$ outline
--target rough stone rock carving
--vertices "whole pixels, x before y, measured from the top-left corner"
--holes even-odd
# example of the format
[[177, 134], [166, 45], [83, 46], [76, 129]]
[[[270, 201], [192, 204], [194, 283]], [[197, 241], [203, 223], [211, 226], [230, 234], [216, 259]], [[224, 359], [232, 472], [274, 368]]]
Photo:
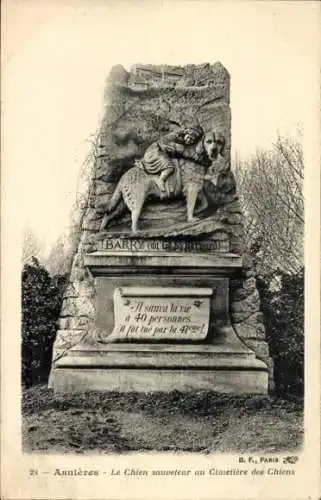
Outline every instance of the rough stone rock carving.
[[186, 200], [187, 216], [187, 221], [192, 223], [195, 219], [194, 212], [196, 201], [200, 202], [200, 210], [207, 208], [208, 201], [204, 191], [204, 180], [212, 181], [212, 177], [206, 175], [207, 170], [219, 154], [223, 155], [225, 141], [222, 134], [215, 135], [213, 131], [204, 133], [200, 126], [172, 133], [163, 139], [152, 144], [147, 150], [141, 160], [135, 162], [135, 166], [128, 170], [121, 178], [108, 205], [106, 213], [101, 224], [100, 230], [105, 230], [112, 219], [120, 215], [127, 206], [131, 213], [132, 221], [132, 230], [135, 234], [138, 229], [138, 222], [143, 206], [147, 199], [156, 198], [163, 200], [169, 200], [183, 194]]

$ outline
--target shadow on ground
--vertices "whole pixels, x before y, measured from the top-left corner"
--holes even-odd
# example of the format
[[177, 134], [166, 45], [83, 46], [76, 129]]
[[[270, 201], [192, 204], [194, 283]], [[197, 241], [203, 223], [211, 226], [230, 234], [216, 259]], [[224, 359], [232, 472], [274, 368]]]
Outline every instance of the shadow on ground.
[[92, 393], [72, 395], [55, 395], [46, 386], [36, 386], [24, 391], [22, 402], [23, 430], [23, 448], [25, 452], [94, 454], [153, 451], [190, 452], [214, 453], [219, 452], [263, 452], [267, 453], [298, 450], [303, 442], [303, 407], [301, 401], [290, 401], [270, 396], [259, 396], [255, 395], [239, 396], [210, 392], [182, 393], [178, 392], [145, 394], [135, 393]]

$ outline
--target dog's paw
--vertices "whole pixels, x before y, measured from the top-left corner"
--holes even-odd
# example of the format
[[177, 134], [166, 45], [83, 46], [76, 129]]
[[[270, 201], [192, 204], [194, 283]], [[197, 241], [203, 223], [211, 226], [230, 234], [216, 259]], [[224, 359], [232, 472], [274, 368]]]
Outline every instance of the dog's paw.
[[200, 217], [191, 216], [193, 217], [189, 217], [187, 220], [187, 222], [195, 222], [201, 219], [198, 218]]

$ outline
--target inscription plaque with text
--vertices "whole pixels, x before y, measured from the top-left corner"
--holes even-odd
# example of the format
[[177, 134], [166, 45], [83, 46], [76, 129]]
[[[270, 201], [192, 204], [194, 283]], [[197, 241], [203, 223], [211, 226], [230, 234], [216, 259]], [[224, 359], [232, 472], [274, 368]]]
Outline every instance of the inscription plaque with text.
[[210, 288], [174, 287], [128, 287], [124, 288], [117, 288], [114, 293], [115, 326], [112, 333], [106, 341], [147, 340], [166, 340], [171, 341], [184, 340], [193, 341], [206, 339], [209, 327], [210, 305], [210, 298], [214, 290]]

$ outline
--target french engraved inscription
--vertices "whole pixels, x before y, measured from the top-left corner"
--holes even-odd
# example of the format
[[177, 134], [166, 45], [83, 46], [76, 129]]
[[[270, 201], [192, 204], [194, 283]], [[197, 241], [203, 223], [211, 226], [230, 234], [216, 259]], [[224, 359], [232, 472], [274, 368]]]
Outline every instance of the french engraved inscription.
[[[114, 293], [115, 325], [112, 334], [108, 337], [108, 341], [145, 340], [186, 340], [190, 341], [203, 340], [208, 333], [211, 289], [186, 288], [182, 289], [176, 288], [151, 288], [151, 294], [146, 293], [146, 289], [142, 288], [141, 296], [138, 288], [129, 286], [124, 294], [123, 289], [117, 288]], [[159, 295], [154, 293], [159, 291]]]
[[185, 240], [171, 240], [151, 239], [147, 240], [131, 239], [104, 239], [101, 243], [101, 250], [106, 251], [124, 251], [135, 252], [139, 251], [190, 252], [207, 253], [229, 251], [229, 245], [228, 236], [222, 235], [220, 239], [216, 240], [199, 241]]

